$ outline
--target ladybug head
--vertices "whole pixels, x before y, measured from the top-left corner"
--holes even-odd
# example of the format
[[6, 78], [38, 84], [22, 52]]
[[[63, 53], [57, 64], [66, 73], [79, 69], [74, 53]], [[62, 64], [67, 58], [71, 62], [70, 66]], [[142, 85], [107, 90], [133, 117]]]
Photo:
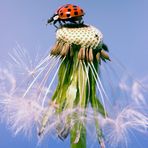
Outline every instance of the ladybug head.
[[58, 14], [54, 14], [52, 17], [47, 20], [47, 24], [49, 24], [53, 22], [58, 21], [59, 17], [59, 15]]

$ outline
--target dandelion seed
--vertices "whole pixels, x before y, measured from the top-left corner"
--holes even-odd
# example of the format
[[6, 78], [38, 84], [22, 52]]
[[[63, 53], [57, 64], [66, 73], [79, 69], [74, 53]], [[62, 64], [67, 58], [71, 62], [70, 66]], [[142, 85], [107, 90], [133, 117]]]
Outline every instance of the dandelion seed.
[[[17, 68], [17, 74], [28, 77], [31, 76], [33, 77], [36, 72], [34, 68], [34, 64], [36, 63], [33, 63], [32, 59], [29, 55], [24, 48], [20, 47], [19, 43], [18, 45], [17, 43], [17, 49], [16, 47], [13, 51], [13, 54], [9, 54], [9, 55], [11, 59], [11, 63], [8, 65], [14, 65], [10, 67], [16, 68], [15, 67]], [[36, 58], [35, 58], [36, 60], [38, 59]], [[34, 61], [37, 62], [39, 61]]]
[[10, 93], [11, 94], [14, 90], [16, 86], [16, 81], [13, 75], [10, 73], [9, 72], [7, 69], [0, 69], [0, 95], [3, 94], [8, 93], [9, 94]]
[[135, 101], [137, 104], [144, 103], [142, 104], [146, 104], [145, 99], [141, 91], [141, 88], [138, 82], [134, 82], [132, 88], [132, 93], [133, 91], [132, 96], [132, 97]]
[[105, 134], [105, 137], [106, 141], [111, 145], [109, 146], [115, 147], [122, 143], [126, 145], [124, 146], [127, 146], [127, 144], [130, 138], [129, 139], [129, 134], [133, 129], [143, 133], [146, 133], [148, 128], [148, 120], [147, 115], [145, 115], [141, 112], [140, 111], [133, 108], [129, 106], [129, 107], [124, 108], [115, 118], [109, 118], [103, 119], [103, 121], [101, 125]]
[[128, 78], [121, 80], [121, 83], [120, 81], [119, 86], [121, 89], [122, 90], [130, 94], [130, 96], [129, 96], [135, 103], [140, 105], [141, 104], [146, 105], [146, 100], [144, 95], [144, 91], [146, 91], [146, 89], [142, 82], [135, 80], [129, 80], [132, 81], [131, 84], [128, 84], [129, 82]]
[[40, 106], [39, 102], [36, 101], [34, 97], [36, 97], [37, 96], [32, 96], [29, 98], [23, 98], [15, 96], [4, 96], [4, 97], [0, 103], [1, 103], [2, 109], [2, 119], [6, 121], [9, 127], [13, 130], [15, 135], [21, 132], [22, 132], [27, 136], [32, 135], [32, 132], [35, 127], [39, 124], [40, 120], [43, 110], [44, 109]]

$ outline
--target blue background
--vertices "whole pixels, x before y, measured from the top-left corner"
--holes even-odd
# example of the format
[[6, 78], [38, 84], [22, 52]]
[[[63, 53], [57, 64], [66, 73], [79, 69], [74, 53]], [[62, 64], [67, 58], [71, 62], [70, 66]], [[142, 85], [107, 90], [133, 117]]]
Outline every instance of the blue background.
[[[81, 6], [85, 10], [86, 14], [84, 19], [86, 23], [92, 24], [98, 28], [103, 32], [104, 36], [104, 42], [108, 45], [110, 50], [115, 56], [119, 58], [122, 63], [138, 78], [142, 78], [147, 75], [148, 71], [148, 64], [147, 60], [148, 56], [148, 1], [146, 0], [86, 0], [76, 0], [78, 1], [70, 0], [69, 1], [63, 0], [43, 0], [45, 1], [37, 0], [0, 0], [0, 57], [1, 61], [5, 61], [8, 57], [8, 53], [12, 51], [12, 48], [16, 47], [16, 42], [27, 49], [32, 54], [38, 50], [44, 53], [50, 49], [54, 43], [55, 39], [55, 28], [51, 26], [46, 27], [46, 22], [48, 18], [52, 15], [59, 6], [68, 3], [72, 3]], [[29, 140], [26, 137], [19, 135], [14, 138], [13, 134], [5, 127], [2, 123], [0, 126], [0, 148], [32, 148], [36, 147], [37, 138], [33, 138]], [[65, 143], [55, 139], [55, 140], [46, 138], [46, 140], [38, 147], [61, 147], [65, 148], [69, 146], [68, 138]], [[135, 140], [131, 142], [129, 147], [140, 148], [148, 148], [148, 138], [141, 135], [138, 136], [139, 145]], [[98, 147], [96, 144], [94, 147]]]

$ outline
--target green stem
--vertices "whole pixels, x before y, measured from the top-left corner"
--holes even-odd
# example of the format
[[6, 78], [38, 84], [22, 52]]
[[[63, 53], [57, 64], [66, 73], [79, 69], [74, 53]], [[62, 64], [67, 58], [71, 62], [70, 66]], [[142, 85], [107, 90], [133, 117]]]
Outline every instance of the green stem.
[[[78, 61], [77, 52], [73, 53], [75, 54], [74, 59], [74, 60], [79, 62], [78, 67], [75, 67], [76, 71], [76, 74], [75, 72], [77, 79], [77, 95], [75, 104], [76, 106], [82, 108], [80, 109], [85, 109], [87, 105], [87, 100], [86, 96], [87, 97], [86, 93], [87, 83], [86, 75], [83, 65], [81, 61]], [[71, 143], [71, 148], [86, 148], [86, 129], [84, 125], [82, 125], [84, 124], [78, 121], [74, 126], [70, 133], [71, 137], [70, 141]], [[82, 116], [85, 116], [85, 112], [81, 112]], [[79, 115], [75, 114], [77, 115], [75, 116], [81, 116]], [[74, 118], [78, 118], [80, 117], [76, 117]], [[78, 139], [77, 141], [75, 140]]]
[[[71, 142], [70, 140], [71, 144], [71, 148], [86, 148], [86, 132], [85, 127], [81, 127], [81, 128], [77, 126], [81, 126], [77, 124], [76, 124], [74, 128], [72, 129], [70, 135], [71, 133]], [[80, 133], [79, 137], [80, 135], [79, 140], [77, 143], [74, 143], [74, 142], [76, 138], [78, 133], [77, 133], [76, 129], [78, 129], [78, 128], [82, 129], [78, 132], [80, 132], [79, 135]]]

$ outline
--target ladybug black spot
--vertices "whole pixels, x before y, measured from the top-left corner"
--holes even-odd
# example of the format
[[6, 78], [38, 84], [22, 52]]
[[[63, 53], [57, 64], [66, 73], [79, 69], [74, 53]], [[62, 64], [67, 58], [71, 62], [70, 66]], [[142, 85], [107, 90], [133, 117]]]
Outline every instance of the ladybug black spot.
[[68, 6], [68, 5], [64, 7], [66, 8], [70, 7]]
[[70, 14], [65, 15], [68, 17], [70, 17]]
[[68, 9], [68, 12], [72, 11], [70, 10], [72, 9]]
[[83, 12], [82, 8], [80, 11], [83, 13]]
[[63, 16], [63, 13], [60, 13], [61, 16]]
[[78, 9], [76, 8], [72, 9], [76, 11]]
[[73, 5], [73, 8], [77, 8], [77, 6]]
[[76, 11], [75, 10], [74, 15], [78, 15], [78, 12]]

